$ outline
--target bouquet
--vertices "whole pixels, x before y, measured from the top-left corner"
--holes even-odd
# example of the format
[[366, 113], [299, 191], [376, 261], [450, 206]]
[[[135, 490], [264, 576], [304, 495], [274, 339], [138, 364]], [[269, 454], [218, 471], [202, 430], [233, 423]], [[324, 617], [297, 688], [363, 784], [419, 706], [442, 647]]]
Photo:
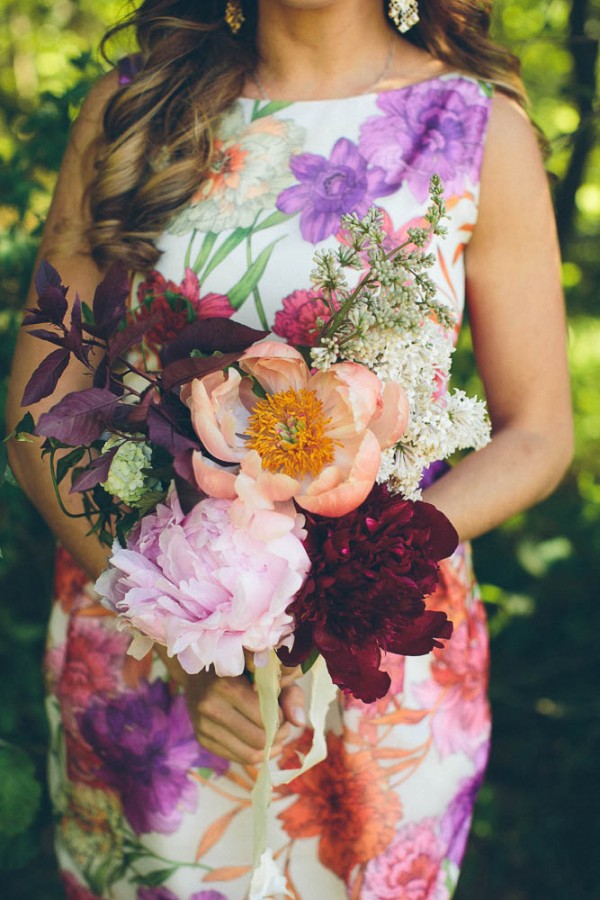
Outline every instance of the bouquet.
[[383, 652], [421, 656], [450, 637], [452, 626], [443, 612], [426, 608], [425, 597], [436, 589], [439, 561], [456, 549], [457, 533], [439, 510], [419, 499], [423, 470], [464, 447], [483, 447], [490, 435], [483, 403], [448, 389], [453, 318], [427, 273], [434, 260], [426, 249], [431, 236], [444, 234], [445, 209], [440, 181], [433, 177], [425, 228], [411, 228], [403, 245], [390, 248], [379, 210], [342, 217], [336, 250], [317, 251], [311, 276], [318, 312], [301, 345], [291, 346], [226, 318], [203, 316], [201, 307], [159, 350], [160, 365], [150, 366], [143, 339], [158, 322], [128, 312], [129, 281], [125, 269], [115, 264], [97, 289], [90, 308], [76, 296], [68, 324], [66, 288], [52, 266], [43, 262], [37, 274], [38, 307], [30, 309], [23, 323], [33, 335], [56, 346], [32, 375], [23, 397], [24, 407], [53, 393], [72, 356], [90, 373], [90, 387], [66, 395], [34, 424], [28, 413], [16, 431], [41, 435], [60, 503], [62, 483], [70, 472], [70, 491], [79, 494], [93, 534], [113, 548], [108, 568], [95, 585], [105, 604], [134, 635], [129, 652], [142, 657], [158, 642], [191, 674], [213, 666], [218, 676], [240, 675], [252, 653], [267, 739], [264, 762], [255, 787], [255, 867], [250, 896], [260, 898], [283, 888], [266, 843], [266, 815], [270, 794], [269, 752], [277, 727], [280, 663], [314, 670], [309, 719], [316, 736], [301, 768], [276, 774], [281, 784], [325, 757], [324, 723], [328, 705], [339, 688], [369, 704], [387, 693], [391, 678], [380, 669]]

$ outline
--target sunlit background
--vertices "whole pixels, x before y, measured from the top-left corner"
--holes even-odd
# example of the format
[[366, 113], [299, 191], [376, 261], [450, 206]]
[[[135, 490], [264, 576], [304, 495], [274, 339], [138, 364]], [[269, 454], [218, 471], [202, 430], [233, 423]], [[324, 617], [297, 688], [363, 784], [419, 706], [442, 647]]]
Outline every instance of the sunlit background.
[[[600, 0], [496, 0], [496, 36], [520, 54], [534, 118], [549, 140], [548, 170], [551, 174], [564, 256], [563, 276], [570, 318], [570, 347], [577, 426], [577, 455], [567, 478], [553, 498], [476, 543], [476, 561], [493, 637], [492, 695], [495, 723], [492, 762], [478, 805], [471, 843], [457, 895], [462, 900], [591, 900], [599, 895], [598, 762], [600, 755], [600, 702], [597, 689], [600, 582], [600, 151], [598, 119]], [[97, 44], [105, 26], [117, 20], [128, 6], [119, 0], [0, 0], [0, 407], [4, 405], [8, 367], [30, 270], [70, 123], [98, 70]], [[0, 486], [0, 662], [5, 673], [0, 694], [0, 857], [0, 896], [14, 900], [51, 900], [62, 897], [51, 852], [51, 819], [44, 785], [45, 732], [40, 665], [51, 580], [52, 540], [15, 484]], [[467, 329], [456, 362], [457, 378], [476, 387]]]

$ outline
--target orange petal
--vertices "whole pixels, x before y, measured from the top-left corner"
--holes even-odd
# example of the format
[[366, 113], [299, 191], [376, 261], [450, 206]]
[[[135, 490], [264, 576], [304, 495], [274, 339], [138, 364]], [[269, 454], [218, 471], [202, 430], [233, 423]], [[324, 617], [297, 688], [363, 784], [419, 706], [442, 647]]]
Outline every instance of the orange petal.
[[193, 426], [199, 438], [210, 454], [216, 458], [228, 462], [239, 462], [242, 448], [235, 448], [236, 434], [240, 426], [233, 412], [238, 408], [243, 409], [239, 401], [239, 384], [242, 378], [237, 371], [230, 369], [226, 375], [222, 372], [212, 373], [201, 379], [194, 379], [187, 403], [190, 408]]
[[[366, 499], [374, 484], [379, 468], [381, 453], [378, 441], [371, 432], [367, 430], [356, 447], [356, 452], [352, 459], [353, 447], [348, 445], [343, 448], [345, 452], [341, 456], [341, 472], [345, 467], [344, 462], [350, 462], [345, 479], [334, 487], [319, 492], [321, 474], [308, 488], [304, 494], [295, 498], [298, 505], [310, 512], [326, 516], [339, 517], [355, 509]], [[348, 460], [343, 459], [344, 454]], [[338, 459], [336, 452], [336, 464]]]
[[235, 485], [236, 473], [219, 467], [208, 462], [199, 451], [194, 451], [192, 457], [192, 463], [195, 479], [199, 488], [209, 496], [220, 499], [235, 499], [236, 495]]
[[278, 393], [290, 389], [298, 391], [307, 386], [310, 375], [309, 369], [300, 353], [288, 345], [274, 341], [265, 341], [248, 348], [238, 363], [242, 369], [255, 378], [268, 393]]

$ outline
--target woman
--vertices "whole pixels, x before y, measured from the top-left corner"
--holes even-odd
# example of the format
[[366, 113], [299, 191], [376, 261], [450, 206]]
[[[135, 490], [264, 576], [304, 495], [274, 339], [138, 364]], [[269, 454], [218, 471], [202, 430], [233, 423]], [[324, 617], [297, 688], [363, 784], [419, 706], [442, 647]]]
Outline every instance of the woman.
[[[513, 59], [489, 41], [487, 4], [472, 0], [421, 0], [419, 7], [406, 0], [186, 0], [146, 0], [135, 17], [142, 56], [102, 79], [85, 102], [69, 143], [40, 250], [83, 297], [90, 297], [108, 263], [119, 258], [138, 273], [137, 301], [166, 315], [150, 336], [155, 345], [177, 321], [173, 308], [217, 309], [252, 325], [267, 325], [291, 341], [319, 312], [308, 282], [312, 252], [334, 241], [341, 213], [382, 207], [387, 230], [396, 237], [425, 213], [430, 174], [442, 176], [451, 215], [448, 240], [435, 246], [435, 280], [460, 317], [466, 294], [476, 355], [493, 423], [493, 440], [429, 486], [424, 496], [448, 515], [464, 543], [550, 493], [569, 462], [572, 438], [557, 246], [544, 170]], [[36, 447], [20, 443], [10, 450], [13, 469], [61, 542], [47, 664], [52, 728], [52, 789], [59, 817], [57, 849], [69, 898], [236, 900], [246, 896], [251, 852], [249, 793], [263, 738], [256, 696], [247, 680], [185, 675], [171, 660], [135, 663], [125, 655], [127, 642], [87, 589], [105, 565], [106, 550], [58, 510], [48, 473]], [[329, 759], [276, 794], [270, 840], [296, 897], [447, 898], [456, 884], [473, 805], [487, 759], [489, 720], [486, 697], [487, 643], [484, 619], [465, 543], [444, 565], [436, 603], [454, 621], [454, 634], [446, 649], [418, 659], [387, 658], [393, 686], [390, 696], [369, 707], [341, 698], [328, 738]], [[281, 696], [282, 722], [274, 753], [281, 766], [293, 766], [305, 743], [302, 682], [291, 672]], [[24, 384], [46, 351], [23, 333], [15, 357], [9, 412], [15, 424]], [[72, 365], [64, 392], [84, 386], [84, 375]]]

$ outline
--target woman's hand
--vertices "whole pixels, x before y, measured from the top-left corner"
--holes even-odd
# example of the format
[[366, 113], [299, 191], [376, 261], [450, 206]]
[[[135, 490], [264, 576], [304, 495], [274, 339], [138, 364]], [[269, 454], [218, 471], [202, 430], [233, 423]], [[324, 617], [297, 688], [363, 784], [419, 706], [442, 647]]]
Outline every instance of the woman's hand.
[[[216, 676], [213, 670], [186, 677], [185, 694], [191, 719], [198, 741], [207, 749], [219, 756], [247, 765], [258, 765], [262, 761], [265, 743], [265, 734], [261, 717], [257, 692], [246, 676], [232, 678]], [[290, 735], [290, 724], [301, 726], [304, 722], [303, 695], [293, 676], [288, 676], [282, 681], [280, 727], [275, 738], [271, 756], [276, 756], [282, 752], [284, 742]]]
[[[195, 675], [187, 675], [176, 660], [167, 658], [164, 649], [160, 647], [159, 654], [165, 663], [171, 677], [183, 686], [191, 721], [198, 741], [208, 750], [221, 757], [246, 765], [258, 765], [262, 762], [265, 743], [265, 733], [260, 712], [258, 695], [251, 681], [244, 675], [232, 678], [217, 676], [212, 669]], [[292, 725], [301, 726], [305, 724], [304, 695], [295, 682], [302, 673], [300, 667], [292, 669], [282, 669], [280, 704], [281, 712], [280, 717], [281, 725], [276, 735], [271, 756], [278, 756], [282, 751], [284, 742], [290, 735]]]

